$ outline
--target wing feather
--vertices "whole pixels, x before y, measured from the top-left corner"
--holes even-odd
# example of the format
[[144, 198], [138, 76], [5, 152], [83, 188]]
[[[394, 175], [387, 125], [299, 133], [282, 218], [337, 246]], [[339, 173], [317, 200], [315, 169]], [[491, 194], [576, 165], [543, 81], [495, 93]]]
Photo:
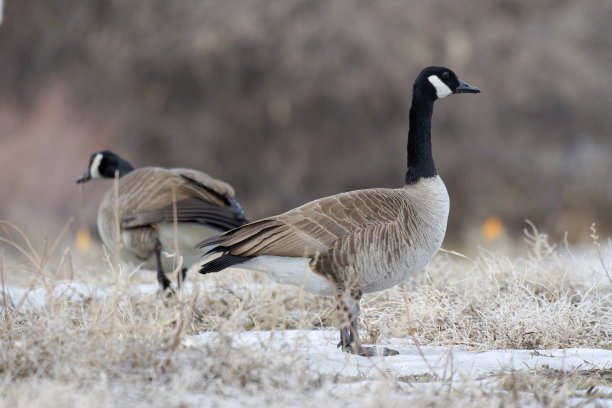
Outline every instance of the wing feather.
[[[166, 169], [154, 167], [146, 167], [135, 170], [122, 178], [120, 184], [120, 208], [122, 208], [121, 220], [123, 228], [134, 228], [154, 224], [174, 221], [174, 211], [173, 200], [176, 200], [176, 222], [193, 222], [208, 226], [219, 231], [225, 231], [245, 224], [244, 212], [234, 198], [234, 189], [228, 184], [213, 178], [204, 173], [189, 169]], [[113, 201], [111, 196], [108, 201]], [[108, 208], [113, 208], [111, 203]]]
[[374, 226], [397, 222], [398, 214], [379, 209], [381, 199], [394, 199], [394, 189], [371, 189], [354, 191], [324, 198], [314, 201], [275, 217], [264, 219], [229, 231], [221, 235], [202, 242], [199, 246], [218, 245], [209, 252], [223, 252], [236, 256], [247, 256], [270, 255], [296, 257], [312, 257], [332, 247], [338, 240]]

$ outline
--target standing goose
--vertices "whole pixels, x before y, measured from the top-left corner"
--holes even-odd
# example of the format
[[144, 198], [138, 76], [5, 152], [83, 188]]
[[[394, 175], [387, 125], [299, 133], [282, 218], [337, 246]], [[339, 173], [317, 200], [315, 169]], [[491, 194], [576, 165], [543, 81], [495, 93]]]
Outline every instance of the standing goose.
[[408, 166], [403, 187], [397, 189], [377, 188], [347, 192], [316, 200], [277, 216], [265, 218], [202, 241], [198, 246], [206, 251], [204, 255], [221, 254], [201, 265], [200, 273], [217, 272], [237, 264], [242, 268], [264, 272], [275, 281], [301, 286], [313, 293], [337, 296], [339, 308], [348, 322], [340, 331], [340, 345], [344, 351], [366, 356], [377, 354], [392, 355], [398, 352], [387, 348], [379, 350], [361, 345], [358, 333], [358, 304], [362, 294], [386, 289], [405, 281], [409, 276], [425, 267], [437, 252], [445, 236], [449, 207], [449, 199], [446, 188], [435, 168], [431, 148], [431, 123], [434, 101], [455, 93], [479, 93], [479, 89], [462, 82], [450, 69], [442, 67], [428, 67], [421, 72], [414, 83], [408, 139]]
[[[204, 236], [211, 236], [246, 223], [243, 210], [234, 197], [234, 189], [228, 184], [195, 170], [178, 168], [168, 169], [157, 167], [145, 167], [134, 170], [133, 166], [113, 152], [105, 150], [93, 154], [90, 159], [88, 170], [76, 183], [81, 183], [98, 178], [114, 178], [117, 171], [119, 178], [117, 210], [120, 223], [121, 247], [120, 256], [125, 261], [132, 264], [144, 263], [144, 267], [157, 270], [157, 279], [163, 290], [169, 289], [170, 283], [163, 270], [174, 269], [178, 263], [176, 257], [162, 257], [162, 251], [174, 253], [175, 240], [173, 223], [176, 215], [179, 252], [183, 259], [182, 279], [184, 279], [187, 268], [199, 261], [200, 253], [194, 247]], [[115, 245], [115, 235], [114, 192], [112, 187], [105, 195], [99, 207], [97, 223], [100, 236], [107, 247], [114, 251]], [[174, 207], [173, 196], [176, 203]]]

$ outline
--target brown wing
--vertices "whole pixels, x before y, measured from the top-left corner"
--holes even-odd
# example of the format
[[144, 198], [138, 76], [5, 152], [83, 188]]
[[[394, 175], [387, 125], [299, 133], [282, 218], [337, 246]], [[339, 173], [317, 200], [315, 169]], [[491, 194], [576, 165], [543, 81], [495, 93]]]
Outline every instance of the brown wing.
[[399, 216], [388, 209], [402, 207], [382, 204], [389, 201], [399, 201], [400, 197], [391, 189], [368, 189], [339, 194], [314, 201], [275, 217], [268, 218], [248, 224], [201, 242], [198, 247], [216, 246], [208, 252], [222, 252], [235, 256], [248, 257], [262, 255], [270, 255], [296, 257], [312, 257], [333, 247], [338, 239], [375, 225], [382, 225], [395, 222]]
[[192, 222], [208, 226], [219, 231], [225, 231], [243, 225], [247, 222], [242, 215], [241, 209], [229, 206], [221, 206], [194, 198], [191, 198], [176, 202], [176, 207], [170, 205], [157, 210], [140, 212], [130, 217], [127, 217], [122, 220], [122, 227], [127, 228], [134, 228], [159, 223], [170, 223], [176, 221], [181, 223]]
[[213, 178], [205, 173], [200, 172], [192, 169], [176, 168], [168, 170], [180, 178], [180, 191], [191, 196], [201, 198], [207, 201], [221, 205], [228, 199], [235, 197], [235, 192], [232, 186], [220, 180]]
[[224, 231], [245, 224], [244, 212], [240, 206], [234, 199], [234, 190], [230, 185], [195, 170], [185, 169], [141, 168], [123, 177], [120, 184], [120, 198], [123, 202], [122, 227], [127, 228], [133, 228], [163, 222], [173, 222], [175, 218], [173, 202], [176, 199], [176, 221], [181, 222], [194, 222], [209, 226], [215, 229]]

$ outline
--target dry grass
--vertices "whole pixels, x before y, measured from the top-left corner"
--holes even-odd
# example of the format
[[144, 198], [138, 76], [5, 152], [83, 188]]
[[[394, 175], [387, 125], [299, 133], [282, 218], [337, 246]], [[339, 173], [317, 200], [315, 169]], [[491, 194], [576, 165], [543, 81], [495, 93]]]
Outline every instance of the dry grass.
[[[108, 256], [93, 267], [72, 267], [71, 249], [36, 250], [5, 223], [4, 245], [20, 245], [24, 261], [0, 266], [3, 282], [12, 280], [11, 274], [27, 275], [34, 286], [43, 286], [48, 292], [46, 307], [35, 306], [15, 297], [5, 296], [1, 315], [0, 374], [0, 406], [223, 406], [229, 405], [312, 406], [332, 403], [342, 406], [448, 406], [517, 406], [526, 405], [563, 406], [610, 398], [612, 379], [609, 369], [565, 372], [542, 368], [494, 374], [485, 378], [422, 376], [400, 377], [382, 370], [362, 376], [322, 373], [310, 368], [310, 357], [290, 342], [245, 344], [232, 342], [233, 331], [329, 328], [336, 324], [335, 305], [328, 299], [303, 293], [299, 288], [274, 285], [264, 277], [237, 270], [212, 276], [189, 275], [193, 290], [170, 299], [140, 292], [135, 285], [145, 280], [155, 285], [153, 275], [114, 267]], [[366, 340], [384, 342], [393, 336], [408, 345], [460, 345], [480, 350], [503, 348], [553, 348], [582, 347], [611, 349], [612, 345], [611, 283], [605, 274], [610, 265], [610, 246], [594, 245], [594, 266], [573, 256], [567, 247], [555, 248], [534, 227], [527, 233], [528, 251], [512, 257], [483, 250], [473, 260], [450, 252], [440, 253], [428, 268], [400, 287], [367, 296], [362, 303], [362, 323]], [[108, 289], [104, 296], [60, 296], [52, 290], [69, 277]], [[206, 331], [216, 332], [203, 345], [191, 346], [184, 337]]]
[[608, 265], [612, 265], [612, 246], [607, 253], [597, 244], [593, 254], [594, 265], [581, 263], [567, 247], [557, 248], [547, 242], [547, 237], [532, 226], [526, 233], [528, 252], [521, 256], [511, 257], [481, 249], [477, 258], [469, 259], [461, 255], [447, 252], [438, 255], [425, 271], [402, 286], [368, 297], [363, 305], [365, 322], [378, 321], [370, 331], [375, 340], [378, 329], [391, 328], [387, 333], [394, 337], [404, 337], [408, 326], [414, 340], [421, 344], [464, 344], [482, 349], [525, 348], [612, 347], [611, 283], [606, 276]]

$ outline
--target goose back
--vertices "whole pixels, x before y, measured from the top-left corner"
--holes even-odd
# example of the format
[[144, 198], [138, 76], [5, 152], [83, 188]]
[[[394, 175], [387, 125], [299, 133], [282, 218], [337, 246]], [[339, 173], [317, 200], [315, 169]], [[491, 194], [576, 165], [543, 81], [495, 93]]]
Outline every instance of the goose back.
[[[122, 257], [127, 261], [133, 263], [145, 262], [146, 267], [155, 267], [152, 257], [157, 237], [165, 247], [173, 247], [174, 232], [172, 226], [176, 209], [176, 218], [179, 223], [179, 247], [192, 249], [199, 239], [214, 235], [218, 231], [236, 227], [245, 223], [243, 211], [234, 199], [234, 190], [230, 185], [198, 171], [187, 169], [167, 169], [155, 167], [145, 167], [133, 171], [120, 178], [118, 189], [118, 201], [116, 206], [120, 222]], [[114, 220], [115, 203], [113, 187], [104, 196], [99, 208], [97, 222], [101, 238], [110, 249], [114, 248], [116, 230]], [[196, 263], [199, 257], [194, 249], [185, 264]]]

